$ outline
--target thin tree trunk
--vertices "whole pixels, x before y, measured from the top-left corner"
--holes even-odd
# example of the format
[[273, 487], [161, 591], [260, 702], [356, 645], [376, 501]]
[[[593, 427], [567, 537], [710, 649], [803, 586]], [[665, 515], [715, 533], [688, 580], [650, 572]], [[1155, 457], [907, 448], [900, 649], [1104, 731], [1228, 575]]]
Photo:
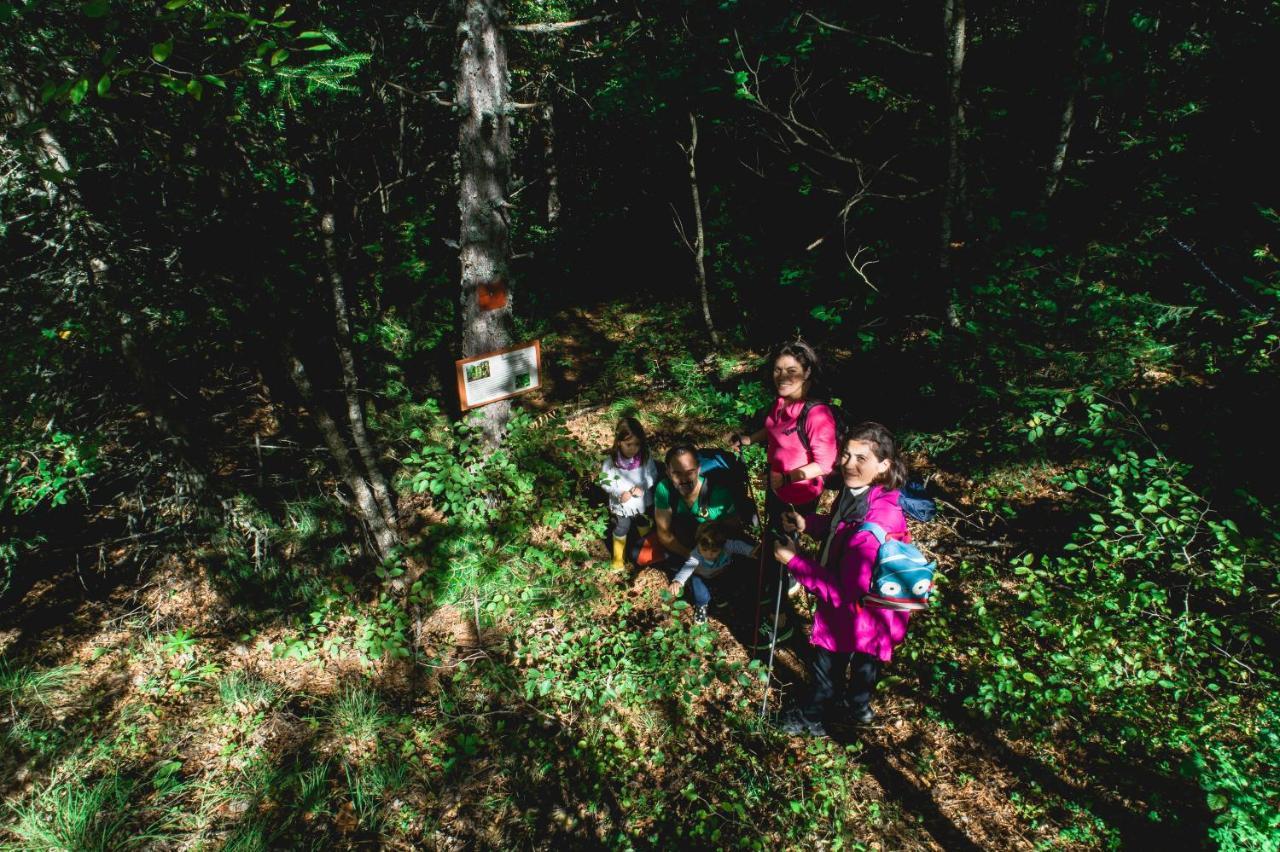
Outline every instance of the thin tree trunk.
[[302, 361], [291, 351], [286, 350], [285, 359], [289, 374], [303, 401], [310, 411], [342, 479], [353, 496], [359, 517], [367, 525], [380, 558], [386, 558], [400, 542], [397, 532], [386, 524], [372, 490], [356, 464], [336, 422], [323, 403], [316, 396]]
[[965, 172], [962, 148], [965, 131], [965, 120], [961, 90], [966, 44], [966, 24], [964, 0], [944, 0], [945, 69], [947, 120], [947, 165], [946, 186], [942, 204], [939, 239], [939, 270], [946, 293], [946, 320], [953, 328], [960, 326], [952, 263], [953, 243], [957, 242], [955, 235], [954, 222], [956, 215], [962, 213], [964, 202]]
[[[1090, 81], [1086, 70], [1085, 37], [1090, 29], [1090, 4], [1083, 4], [1078, 11], [1072, 62], [1071, 75], [1059, 124], [1058, 136], [1047, 175], [1043, 201], [1047, 206], [1058, 190], [1067, 161], [1070, 142], [1076, 124], [1079, 99], [1087, 93]], [[1101, 14], [1102, 28], [1099, 34], [1105, 34], [1105, 22], [1109, 4], [1104, 4]]]
[[694, 212], [695, 230], [695, 238], [691, 248], [695, 263], [696, 279], [698, 284], [704, 320], [713, 345], [719, 346], [719, 336], [713, 322], [709, 304], [708, 286], [705, 268], [705, 237], [699, 188], [696, 170], [696, 149], [698, 141], [698, 128], [695, 114], [691, 112], [689, 116], [691, 128], [691, 141], [687, 147], [681, 146], [688, 156], [690, 185]]
[[1066, 161], [1070, 139], [1075, 122], [1076, 101], [1079, 94], [1079, 87], [1073, 83], [1070, 91], [1066, 98], [1060, 120], [1058, 137], [1053, 157], [1050, 164], [1044, 192], [1044, 204], [1050, 202], [1058, 189]]
[[349, 313], [334, 237], [335, 221], [333, 212], [323, 212], [319, 225], [327, 273], [334, 306], [335, 342], [341, 371], [347, 416], [353, 443], [367, 473], [367, 479], [385, 525], [395, 531], [398, 525], [393, 496], [381, 469], [367, 431], [363, 406], [360, 401], [358, 376], [352, 344]]
[[558, 168], [556, 160], [554, 116], [554, 108], [549, 91], [543, 110], [545, 174], [547, 181], [547, 207], [546, 212], [548, 228], [553, 229], [557, 227], [561, 212], [561, 204], [558, 181]]
[[[461, 226], [460, 241], [461, 282], [462, 356], [468, 357], [509, 346], [512, 340], [509, 268], [509, 228], [507, 192], [510, 168], [510, 112], [507, 58], [502, 32], [506, 12], [504, 0], [465, 0], [463, 16], [458, 28], [460, 40], [456, 103], [461, 116], [459, 134], [460, 183], [459, 202]], [[501, 443], [511, 414], [510, 400], [501, 400], [478, 409], [483, 436], [490, 447]], [[503, 306], [485, 309], [479, 304], [482, 286], [492, 292], [507, 292]]]

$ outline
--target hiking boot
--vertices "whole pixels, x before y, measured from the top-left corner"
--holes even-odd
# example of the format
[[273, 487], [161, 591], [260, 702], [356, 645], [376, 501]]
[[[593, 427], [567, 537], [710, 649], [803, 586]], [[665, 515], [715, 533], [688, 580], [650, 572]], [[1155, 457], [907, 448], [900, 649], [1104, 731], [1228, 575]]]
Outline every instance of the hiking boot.
[[794, 736], [805, 736], [825, 738], [828, 734], [821, 720], [809, 720], [798, 708], [785, 713], [778, 723], [778, 728], [784, 733]]
[[876, 717], [875, 713], [869, 705], [864, 705], [852, 708], [850, 712], [850, 717], [857, 725], [869, 725], [873, 723]]
[[846, 695], [836, 701], [836, 706], [845, 713], [848, 720], [857, 725], [868, 725], [874, 722], [876, 714], [868, 704], [855, 705]]
[[626, 537], [612, 537], [612, 546], [610, 567], [616, 569], [620, 569], [624, 567], [624, 561]]
[[693, 607], [693, 620], [695, 624], [706, 624], [708, 619], [707, 612], [707, 606], [703, 605]]

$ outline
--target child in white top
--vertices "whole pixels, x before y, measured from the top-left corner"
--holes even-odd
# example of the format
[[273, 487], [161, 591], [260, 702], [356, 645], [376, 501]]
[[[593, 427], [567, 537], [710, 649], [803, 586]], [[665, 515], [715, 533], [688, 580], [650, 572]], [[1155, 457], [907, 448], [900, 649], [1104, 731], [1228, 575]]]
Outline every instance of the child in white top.
[[623, 566], [626, 539], [635, 518], [639, 536], [646, 535], [651, 525], [647, 512], [653, 506], [653, 488], [657, 481], [657, 468], [649, 452], [646, 435], [640, 423], [634, 417], [624, 417], [616, 424], [614, 445], [602, 464], [601, 484], [609, 499], [609, 507], [613, 522], [612, 541], [612, 566], [618, 568]]
[[711, 600], [711, 594], [707, 582], [716, 578], [728, 567], [735, 556], [749, 556], [755, 552], [755, 546], [747, 540], [729, 539], [725, 525], [717, 521], [709, 521], [699, 525], [695, 534], [695, 545], [688, 558], [672, 579], [668, 591], [674, 596], [680, 594], [687, 581], [690, 585], [694, 601], [694, 623], [705, 623], [707, 608]]

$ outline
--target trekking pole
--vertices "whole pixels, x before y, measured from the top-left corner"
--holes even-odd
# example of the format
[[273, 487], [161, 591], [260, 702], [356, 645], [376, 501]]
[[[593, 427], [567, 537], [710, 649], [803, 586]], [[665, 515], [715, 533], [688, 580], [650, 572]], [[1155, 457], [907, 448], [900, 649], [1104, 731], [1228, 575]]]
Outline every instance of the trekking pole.
[[[763, 586], [763, 570], [766, 557], [765, 553], [769, 543], [767, 527], [767, 519], [761, 509], [752, 480], [748, 474], [747, 480], [749, 495], [755, 509], [757, 521], [760, 531], [760, 554], [758, 562], [757, 585], [757, 590], [755, 598], [755, 611], [753, 627], [751, 635], [751, 648], [755, 648], [758, 642]], [[738, 454], [740, 462], [742, 453], [740, 444]]]
[[760, 714], [760, 720], [765, 719], [767, 715], [768, 701], [770, 692], [775, 653], [783, 585], [785, 581], [785, 569], [780, 566], [780, 572], [777, 585], [777, 593], [769, 647], [769, 653], [763, 698]]

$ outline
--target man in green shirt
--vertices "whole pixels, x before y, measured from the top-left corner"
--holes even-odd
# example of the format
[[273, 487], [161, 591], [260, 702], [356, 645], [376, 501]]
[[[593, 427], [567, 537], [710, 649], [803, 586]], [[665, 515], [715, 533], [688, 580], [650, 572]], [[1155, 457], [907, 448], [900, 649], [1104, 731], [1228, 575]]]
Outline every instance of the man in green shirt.
[[708, 481], [699, 471], [699, 463], [695, 450], [689, 445], [679, 445], [668, 451], [665, 461], [667, 476], [654, 487], [654, 507], [656, 534], [659, 542], [667, 552], [679, 557], [681, 561], [687, 558], [694, 544], [694, 534], [699, 523], [718, 519], [734, 525], [740, 524], [731, 490], [721, 484]]

